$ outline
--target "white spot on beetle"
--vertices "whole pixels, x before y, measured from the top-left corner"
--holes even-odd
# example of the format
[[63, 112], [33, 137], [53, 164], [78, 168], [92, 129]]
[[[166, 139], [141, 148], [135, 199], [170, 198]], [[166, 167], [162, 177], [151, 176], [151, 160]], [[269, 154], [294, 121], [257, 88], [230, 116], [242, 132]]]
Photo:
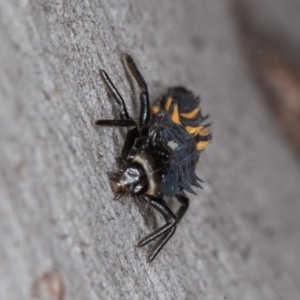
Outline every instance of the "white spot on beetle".
[[174, 150], [178, 147], [178, 143], [177, 143], [174, 141], [169, 141], [167, 145], [173, 150]]

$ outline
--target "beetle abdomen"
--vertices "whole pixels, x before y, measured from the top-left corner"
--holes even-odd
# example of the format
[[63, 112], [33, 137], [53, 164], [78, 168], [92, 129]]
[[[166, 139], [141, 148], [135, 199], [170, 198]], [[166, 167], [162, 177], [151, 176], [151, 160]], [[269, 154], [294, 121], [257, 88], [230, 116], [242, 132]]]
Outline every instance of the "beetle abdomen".
[[207, 116], [203, 116], [201, 112], [200, 102], [200, 98], [195, 96], [194, 94], [183, 87], [175, 87], [170, 89], [160, 100], [156, 101], [152, 107], [152, 112], [154, 117], [163, 112], [167, 112], [170, 116], [172, 122], [178, 125], [183, 127], [187, 133], [195, 138], [196, 142], [196, 147], [198, 151], [200, 151], [210, 144], [210, 141], [212, 137], [207, 125], [202, 124], [207, 118]]
[[[161, 194], [168, 196], [173, 196], [177, 194], [182, 194], [184, 190], [194, 193], [191, 187], [193, 185], [199, 187], [198, 178], [195, 173], [195, 167], [199, 157], [199, 153], [197, 149], [197, 143], [193, 135], [188, 134], [184, 128], [174, 123], [167, 112], [162, 112], [155, 117], [152, 124], [149, 129], [148, 136], [144, 149], [152, 154], [157, 162], [156, 170], [161, 173], [159, 186], [160, 185]], [[154, 157], [157, 155], [161, 157]]]

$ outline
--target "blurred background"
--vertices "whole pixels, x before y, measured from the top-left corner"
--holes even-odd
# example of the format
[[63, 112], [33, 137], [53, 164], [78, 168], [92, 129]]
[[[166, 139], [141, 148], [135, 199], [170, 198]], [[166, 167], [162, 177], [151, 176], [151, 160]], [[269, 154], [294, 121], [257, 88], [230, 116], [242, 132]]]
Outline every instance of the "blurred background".
[[233, 13], [236, 23], [241, 49], [254, 81], [263, 95], [262, 99], [273, 114], [273, 115], [287, 140], [300, 160], [300, 20], [299, 16], [300, 12], [300, 1], [296, 0], [278, 0], [274, 1], [270, 0], [259, 1], [255, 0], [241, 0], [233, 2]]

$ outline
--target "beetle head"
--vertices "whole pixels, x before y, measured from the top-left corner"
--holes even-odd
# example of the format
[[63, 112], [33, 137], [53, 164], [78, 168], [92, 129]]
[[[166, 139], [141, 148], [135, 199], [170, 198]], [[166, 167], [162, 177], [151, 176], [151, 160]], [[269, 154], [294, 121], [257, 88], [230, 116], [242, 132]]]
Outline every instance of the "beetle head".
[[124, 169], [119, 172], [115, 173], [108, 173], [110, 179], [113, 191], [116, 193], [117, 200], [121, 194], [136, 195], [144, 194], [147, 190], [149, 185], [147, 176], [145, 171], [143, 167], [139, 163], [135, 162], [131, 162], [126, 165]]

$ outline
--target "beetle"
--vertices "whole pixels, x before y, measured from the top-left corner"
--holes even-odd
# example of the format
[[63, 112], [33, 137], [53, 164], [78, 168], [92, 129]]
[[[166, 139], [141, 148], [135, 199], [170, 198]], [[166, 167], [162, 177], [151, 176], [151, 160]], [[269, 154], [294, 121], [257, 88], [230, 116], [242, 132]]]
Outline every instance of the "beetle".
[[[140, 110], [138, 123], [130, 116], [123, 98], [104, 69], [98, 71], [108, 91], [120, 108], [119, 119], [95, 120], [95, 125], [100, 126], [123, 127], [129, 127], [121, 153], [120, 171], [108, 174], [112, 188], [117, 198], [123, 195], [137, 196], [148, 204], [162, 215], [166, 223], [140, 240], [136, 246], [142, 247], [156, 240], [156, 242], [149, 252], [146, 261], [151, 262], [173, 235], [179, 222], [189, 207], [189, 199], [184, 191], [195, 194], [191, 187], [195, 186], [201, 188], [200, 182], [203, 182], [195, 173], [195, 168], [201, 152], [210, 144], [212, 136], [209, 124], [203, 124], [208, 117], [202, 115], [200, 105], [200, 98], [195, 96], [192, 92], [181, 86], [169, 88], [165, 94], [150, 107], [148, 87], [144, 79], [131, 56], [123, 53], [122, 58], [126, 70], [136, 81], [140, 89], [139, 102]], [[182, 206], [174, 214], [165, 201], [166, 198], [176, 198]]]

